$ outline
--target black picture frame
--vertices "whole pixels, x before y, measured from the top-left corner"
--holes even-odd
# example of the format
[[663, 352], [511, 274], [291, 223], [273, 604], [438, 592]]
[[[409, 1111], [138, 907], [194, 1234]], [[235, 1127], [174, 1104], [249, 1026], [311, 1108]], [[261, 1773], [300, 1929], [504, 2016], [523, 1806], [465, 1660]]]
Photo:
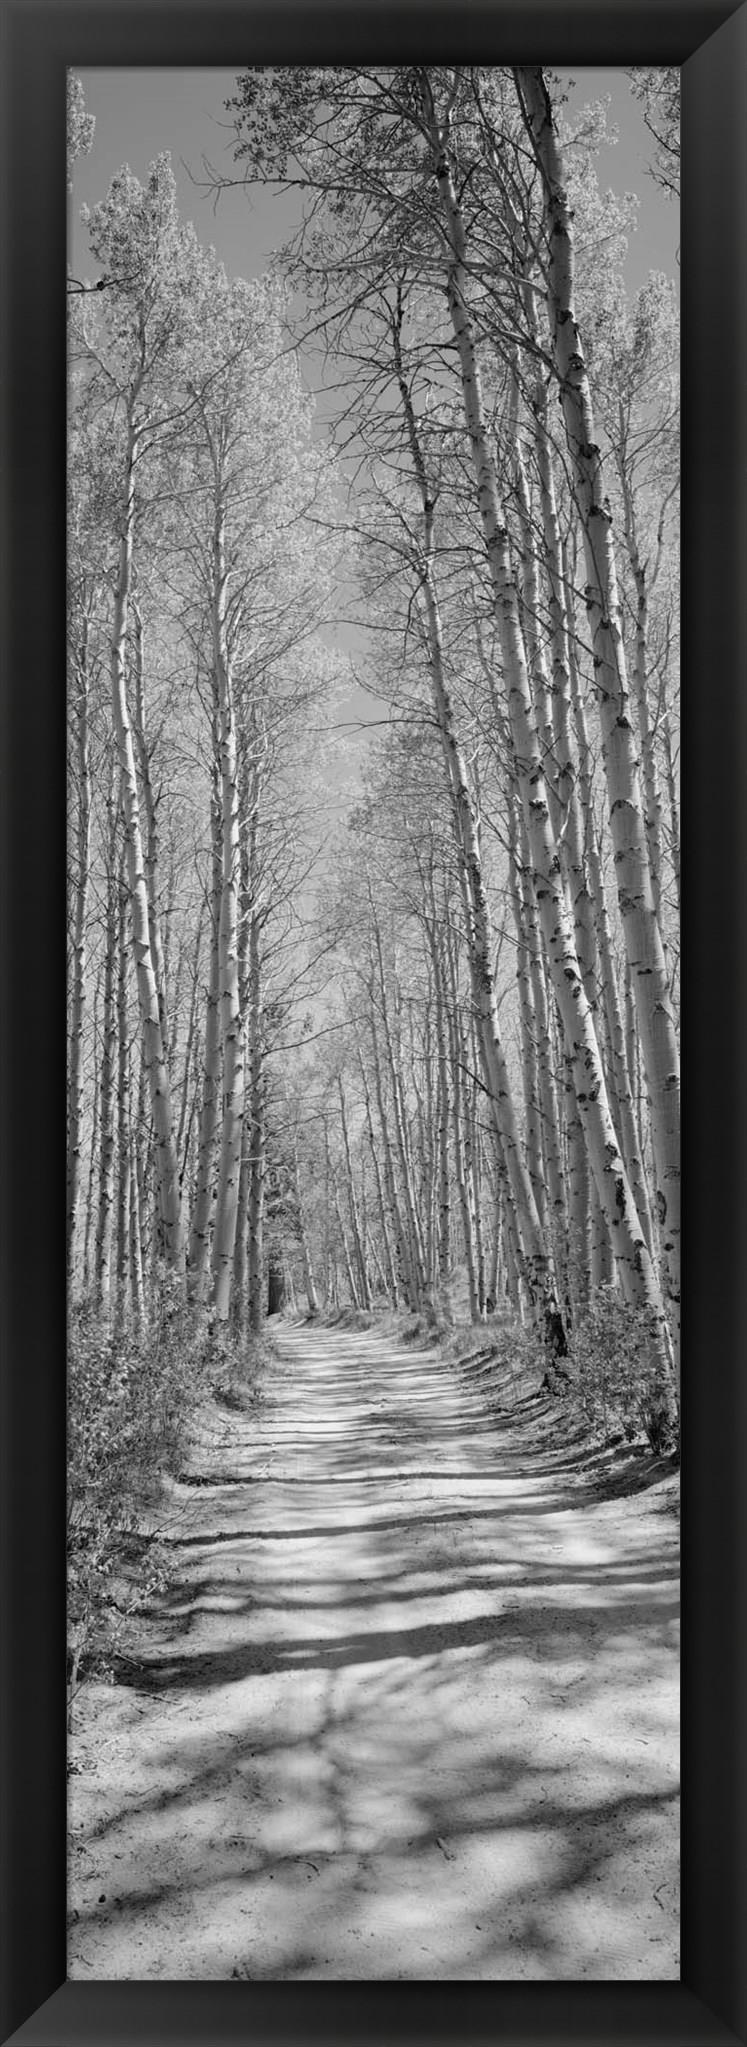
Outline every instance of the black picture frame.
[[[0, 1326], [2, 1613], [0, 2041], [32, 2047], [239, 2040], [564, 2040], [711, 2043], [747, 2040], [747, 1928], [745, 1491], [747, 1118], [745, 1114], [747, 733], [747, 10], [718, 0], [619, 0], [431, 5], [248, 6], [1, 0], [2, 92], [2, 515], [0, 799]], [[64, 1337], [65, 738], [64, 727], [65, 198], [63, 168], [65, 67], [422, 58], [438, 61], [683, 64], [684, 671], [683, 688], [685, 1205], [683, 1803], [683, 1963], [681, 1984], [65, 1983]]]

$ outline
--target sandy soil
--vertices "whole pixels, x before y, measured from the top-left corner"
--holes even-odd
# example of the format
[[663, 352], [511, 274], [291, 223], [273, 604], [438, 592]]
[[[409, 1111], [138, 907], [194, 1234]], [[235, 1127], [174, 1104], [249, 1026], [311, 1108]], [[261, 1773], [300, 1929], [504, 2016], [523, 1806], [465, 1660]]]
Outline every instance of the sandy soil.
[[475, 1372], [365, 1333], [286, 1325], [276, 1332], [281, 1358], [258, 1416], [211, 1409], [185, 1481], [173, 1487], [168, 1535], [176, 1576], [160, 1611], [144, 1622], [125, 1684], [87, 1686], [80, 1697], [72, 1755], [69, 1974], [76, 1979], [674, 1979], [678, 1977], [678, 1691], [675, 1481], [668, 1475], [628, 1496], [599, 1497], [599, 1467], [563, 1436], [558, 1406], [539, 1399], [501, 1406]]

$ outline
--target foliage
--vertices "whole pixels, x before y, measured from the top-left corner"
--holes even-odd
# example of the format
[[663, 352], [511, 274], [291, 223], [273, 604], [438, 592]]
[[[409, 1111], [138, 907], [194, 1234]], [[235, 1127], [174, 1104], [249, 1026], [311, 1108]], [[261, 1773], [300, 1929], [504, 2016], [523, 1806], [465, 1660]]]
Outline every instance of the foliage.
[[67, 181], [68, 191], [72, 191], [74, 166], [79, 156], [90, 153], [93, 142], [96, 120], [86, 112], [82, 81], [74, 74], [68, 71], [67, 80]]
[[[177, 189], [167, 154], [141, 183], [125, 164], [86, 220], [100, 277], [92, 295], [70, 302], [70, 774], [81, 778], [78, 705], [85, 704], [91, 778], [90, 827], [73, 849], [75, 879], [86, 868], [80, 1203], [73, 1285], [124, 1288], [131, 1172], [139, 1249], [130, 1277], [136, 1312], [158, 1215], [125, 912], [120, 1003], [114, 1016], [113, 987], [117, 835], [109, 829], [112, 741], [105, 700], [125, 477], [133, 486], [132, 607], [124, 653], [146, 819], [149, 907], [163, 955], [161, 991], [194, 1297], [206, 1300], [217, 1225], [211, 1197], [222, 1118], [238, 1153], [238, 1106], [221, 1070], [226, 1022], [219, 1010], [221, 910], [246, 1018], [245, 1143], [239, 1181], [229, 1326], [237, 1331], [245, 1312], [248, 1270], [252, 1318], [266, 1311], [268, 1267], [277, 1259], [289, 1276], [287, 1298], [356, 1317], [366, 1302], [409, 1303], [421, 1341], [452, 1341], [463, 1315], [506, 1301], [532, 1311], [534, 1206], [555, 1276], [550, 1309], [611, 1271], [616, 1216], [591, 1197], [580, 1111], [600, 1097], [575, 1087], [552, 990], [567, 995], [570, 967], [542, 930], [518, 819], [524, 740], [510, 731], [516, 646], [503, 653], [447, 282], [465, 237], [464, 302], [481, 386], [486, 456], [503, 500], [552, 826], [567, 871], [577, 875], [591, 978], [597, 925], [604, 1033], [595, 1032], [606, 1090], [622, 1107], [624, 1163], [649, 1208], [641, 1150], [652, 1148], [634, 975], [627, 975], [622, 892], [611, 850], [601, 700], [585, 620], [578, 519], [543, 308], [543, 187], [511, 69], [502, 67], [263, 68], [242, 74], [229, 105], [240, 177], [294, 187], [304, 216], [268, 278], [234, 280], [178, 217]], [[604, 517], [624, 536], [617, 571], [624, 650], [634, 675], [652, 878], [667, 946], [680, 849], [672, 691], [677, 593], [677, 293], [653, 273], [631, 305], [624, 290], [623, 260], [637, 202], [602, 190], [596, 160], [609, 136], [603, 107], [585, 108], [563, 138], [572, 217], [577, 310], [610, 492]], [[245, 1405], [250, 1391], [233, 1335], [210, 1337], [210, 1368], [226, 1405]], [[532, 1201], [505, 1184], [496, 1103], [511, 1102], [517, 1137], [507, 1155], [527, 1157]], [[487, 1056], [476, 989], [494, 993], [504, 1050], [505, 1084]], [[291, 343], [326, 353], [317, 418]], [[422, 609], [425, 525], [438, 600], [437, 632]], [[536, 1343], [518, 1322], [498, 1337], [502, 1357]], [[542, 1349], [535, 1370], [561, 1391], [567, 1374]], [[430, 495], [424, 504], [409, 431], [412, 420]], [[619, 1259], [617, 1276], [635, 1298], [640, 1270]], [[332, 844], [328, 816], [356, 802]], [[607, 1365], [596, 1363], [596, 1393], [609, 1406]], [[579, 788], [578, 815], [562, 816], [566, 789]], [[117, 1139], [109, 1084], [118, 1051]], [[476, 903], [488, 937], [472, 943]], [[221, 701], [215, 637], [225, 642]]]
[[644, 121], [657, 147], [650, 174], [666, 195], [678, 197], [680, 188], [680, 70], [678, 66], [668, 67], [636, 67], [629, 72], [632, 92], [642, 105]]
[[250, 1332], [246, 1335], [237, 1333], [224, 1323], [211, 1319], [203, 1351], [205, 1388], [218, 1405], [235, 1412], [245, 1412], [255, 1408], [261, 1396], [259, 1383], [262, 1371], [276, 1355], [271, 1341], [264, 1332]]
[[585, 1314], [572, 1334], [570, 1363], [573, 1377], [571, 1397], [593, 1429], [601, 1428], [605, 1435], [620, 1427], [629, 1442], [642, 1433], [656, 1454], [672, 1445], [671, 1394], [662, 1377], [658, 1360], [660, 1353], [653, 1317], [644, 1307], [631, 1307], [612, 1285], [604, 1285], [595, 1290]]
[[128, 1618], [139, 1610], [164, 1582], [164, 1561], [156, 1536], [146, 1531], [147, 1509], [157, 1505], [164, 1475], [178, 1469], [190, 1420], [203, 1385], [204, 1343], [171, 1289], [165, 1283], [150, 1327], [140, 1335], [130, 1328], [114, 1334], [88, 1306], [72, 1313], [68, 1351], [68, 1605], [70, 1705], [84, 1669], [104, 1669], [121, 1639]]

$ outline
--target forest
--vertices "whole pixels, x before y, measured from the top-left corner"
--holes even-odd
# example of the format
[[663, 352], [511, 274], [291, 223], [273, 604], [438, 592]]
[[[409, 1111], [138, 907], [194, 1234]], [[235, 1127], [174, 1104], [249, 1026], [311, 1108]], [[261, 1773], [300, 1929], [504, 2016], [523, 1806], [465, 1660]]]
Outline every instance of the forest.
[[[111, 1677], [135, 1619], [168, 1594], [166, 1567], [152, 1533], [200, 1438], [206, 1399], [257, 1442], [273, 1374], [290, 1409], [327, 1340], [370, 1400], [376, 1332], [398, 1355], [471, 1371], [464, 1414], [474, 1415], [478, 1366], [543, 1412], [542, 1457], [559, 1437], [677, 1473], [680, 1385], [679, 934], [679, 342], [677, 281], [655, 269], [631, 297], [623, 270], [638, 200], [604, 189], [596, 168], [610, 118], [602, 103], [571, 112], [550, 69], [422, 66], [244, 70], [228, 103], [231, 170], [200, 160], [203, 184], [296, 195], [298, 222], [265, 275], [235, 278], [180, 213], [170, 155], [156, 156], [143, 183], [125, 164], [85, 218], [91, 278], [68, 275], [68, 928], [67, 1211], [71, 1716], [86, 1675]], [[639, 69], [628, 76], [650, 142], [650, 175], [677, 203], [680, 73]], [[80, 80], [68, 74], [68, 187], [94, 133]], [[323, 1973], [316, 1949], [296, 1973]], [[537, 1974], [573, 1973], [546, 1957]]]

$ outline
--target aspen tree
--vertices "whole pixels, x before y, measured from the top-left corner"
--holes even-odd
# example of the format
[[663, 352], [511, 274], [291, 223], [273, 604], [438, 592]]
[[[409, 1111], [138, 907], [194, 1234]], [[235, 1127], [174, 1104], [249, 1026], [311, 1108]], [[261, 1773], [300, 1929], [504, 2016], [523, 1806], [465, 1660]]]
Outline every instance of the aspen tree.
[[117, 1026], [116, 1019], [115, 986], [118, 916], [118, 893], [116, 875], [117, 813], [115, 772], [111, 767], [107, 807], [106, 866], [106, 909], [99, 1096], [99, 1149], [98, 1214], [95, 1257], [95, 1286], [97, 1305], [106, 1315], [109, 1311], [111, 1294], [111, 1265], [114, 1213], [115, 1141], [114, 1106], [114, 1082]]
[[[231, 1309], [235, 1327], [241, 1331], [246, 1327], [247, 1297], [249, 1207], [251, 1181], [251, 1133], [248, 1115], [244, 1113], [242, 1120], [240, 1164], [231, 1297]], [[253, 907], [251, 846], [245, 829], [240, 835], [240, 881], [237, 941], [238, 965], [239, 1009], [244, 1037], [246, 1033], [245, 1021], [249, 1008], [249, 939]], [[245, 744], [240, 769], [240, 808], [246, 821], [253, 816], [252, 769], [247, 759]]]
[[438, 1103], [438, 1275], [441, 1286], [448, 1282], [451, 1264], [451, 1187], [449, 1149], [449, 1133], [450, 1091], [445, 1005], [444, 965], [442, 944], [436, 936], [435, 926], [429, 926], [429, 936], [433, 933], [433, 958], [439, 1086]]
[[[578, 956], [587, 999], [595, 1009], [596, 948], [592, 906], [586, 867], [584, 822], [579, 796], [572, 716], [570, 626], [566, 602], [562, 546], [555, 480], [555, 468], [548, 426], [548, 394], [544, 379], [534, 382], [530, 401], [534, 430], [532, 444], [537, 466], [552, 673], [551, 692], [555, 789], [560, 813], [559, 852], [572, 906]], [[524, 297], [532, 341], [539, 345], [533, 293], [527, 286]], [[520, 442], [517, 446], [517, 464], [521, 489], [523, 476], [523, 460]], [[526, 524], [525, 545], [531, 546], [531, 532]], [[540, 598], [536, 590], [533, 597], [539, 614]]]
[[399, 1289], [395, 1256], [386, 1204], [379, 1154], [373, 1122], [371, 1097], [366, 1070], [359, 1042], [356, 1037], [357, 1063], [363, 1085], [367, 1132], [374, 1172], [380, 1224], [385, 1257], [385, 1267], [384, 1280], [394, 1308], [399, 1305]]
[[591, 1187], [588, 1158], [583, 1127], [576, 1096], [575, 1082], [571, 1060], [566, 1055], [562, 1061], [562, 1096], [567, 1166], [567, 1241], [566, 1250], [568, 1290], [575, 1314], [586, 1303], [590, 1274], [589, 1236]]
[[428, 877], [428, 909], [423, 905], [423, 923], [429, 950], [433, 977], [434, 1009], [438, 1087], [435, 1121], [437, 1156], [437, 1180], [435, 1194], [437, 1213], [437, 1248], [435, 1280], [442, 1288], [448, 1283], [451, 1260], [451, 1186], [449, 1144], [451, 1093], [450, 1085], [447, 1011], [448, 1003], [443, 934], [439, 932], [432, 859]]
[[340, 1202], [338, 1182], [333, 1173], [332, 1186], [334, 1208], [339, 1230], [340, 1241], [342, 1246], [350, 1299], [354, 1308], [358, 1309], [360, 1305], [358, 1286], [351, 1256], [350, 1245]]
[[675, 886], [678, 918], [681, 916], [681, 870], [679, 808], [675, 767], [675, 754], [668, 708], [664, 706], [661, 716], [661, 728], [663, 740], [669, 810], [670, 850]]
[[606, 1285], [612, 1284], [614, 1277], [614, 1260], [609, 1228], [599, 1198], [596, 1185], [592, 1182], [591, 1197], [591, 1283], [594, 1290]]
[[127, 1319], [130, 1273], [130, 1191], [131, 1152], [130, 1131], [130, 1070], [131, 1064], [129, 1022], [128, 985], [129, 948], [127, 922], [128, 904], [125, 875], [124, 850], [121, 856], [118, 889], [118, 959], [116, 1015], [117, 1040], [117, 1203], [116, 1256], [116, 1298], [117, 1320], [120, 1325]]
[[135, 479], [140, 437], [133, 416], [128, 424], [125, 511], [115, 598], [111, 654], [111, 666], [115, 732], [121, 772], [132, 919], [133, 945], [143, 1028], [144, 1061], [149, 1084], [155, 1139], [160, 1219], [166, 1262], [179, 1273], [184, 1269], [183, 1224], [170, 1085], [162, 1031], [156, 971], [151, 948], [149, 910], [132, 733], [126, 689], [126, 642], [135, 522]]
[[469, 1069], [465, 1058], [463, 1069], [463, 1082], [465, 1097], [465, 1123], [469, 1131], [469, 1160], [474, 1208], [478, 1298], [481, 1320], [484, 1315], [487, 1295], [485, 1244], [482, 1216], [482, 1147], [478, 1115], [477, 1044], [473, 1017], [469, 1041], [465, 1040], [465, 1055], [469, 1049]]
[[520, 882], [521, 854], [517, 843], [515, 806], [511, 803], [509, 813], [513, 830], [509, 853], [509, 892], [516, 930], [516, 982], [518, 995], [521, 1050], [521, 1063], [525, 1116], [525, 1134], [527, 1166], [537, 1205], [538, 1214], [544, 1229], [547, 1219], [546, 1186], [543, 1169], [537, 1050], [538, 1033], [535, 1019], [524, 895]]
[[158, 875], [159, 851], [158, 806], [154, 793], [151, 769], [151, 752], [146, 731], [144, 630], [141, 606], [133, 598], [131, 607], [134, 624], [134, 689], [133, 726], [145, 823], [143, 854], [148, 910], [148, 925], [152, 958], [157, 990], [162, 1045], [168, 1048], [169, 1038], [166, 1010], [166, 971], [158, 903]]
[[181, 1163], [182, 1182], [184, 1181], [189, 1150], [190, 1130], [195, 1098], [193, 1089], [191, 1068], [196, 1050], [197, 1020], [200, 986], [200, 972], [204, 915], [204, 904], [200, 903], [194, 942], [190, 1002], [184, 1056], [184, 1068], [177, 1134], [177, 1150]]
[[130, 1075], [129, 1104], [129, 1189], [130, 1201], [129, 1224], [129, 1265], [132, 1312], [135, 1329], [139, 1334], [145, 1325], [145, 1296], [143, 1272], [137, 1149], [137, 1138], [132, 1115], [132, 1080]]
[[84, 616], [81, 622], [80, 642], [74, 670], [77, 784], [76, 825], [76, 854], [77, 870], [75, 892], [68, 1081], [67, 1164], [66, 1204], [66, 1254], [68, 1286], [72, 1284], [77, 1220], [80, 1194], [81, 1153], [81, 1127], [83, 1096], [83, 1055], [86, 985], [86, 938], [89, 889], [92, 791], [89, 740], [88, 618]]
[[261, 1329], [263, 1318], [264, 1232], [266, 1149], [265, 1079], [263, 1057], [263, 1028], [262, 975], [259, 914], [255, 904], [250, 917], [249, 957], [249, 1013], [248, 1024], [249, 1064], [250, 1174], [248, 1220], [248, 1316], [250, 1329], [255, 1335]]
[[98, 1154], [98, 1127], [100, 1080], [98, 1049], [99, 1036], [98, 1027], [99, 1001], [101, 982], [98, 977], [94, 991], [93, 1014], [92, 1088], [93, 1100], [91, 1141], [87, 1182], [83, 1258], [83, 1296], [87, 1299], [91, 1292], [91, 1253], [94, 1230], [94, 1195]]
[[249, 1202], [251, 1181], [250, 1130], [248, 1118], [245, 1114], [242, 1122], [237, 1211], [230, 1296], [230, 1308], [233, 1325], [238, 1332], [243, 1332], [246, 1326], [247, 1310]]
[[430, 137], [434, 172], [448, 237], [447, 297], [461, 372], [465, 417], [469, 434], [478, 504], [493, 592], [505, 673], [509, 716], [544, 936], [567, 1044], [574, 1060], [574, 1079], [599, 1197], [607, 1219], [628, 1300], [648, 1307], [659, 1326], [663, 1361], [669, 1345], [657, 1280], [642, 1233], [611, 1116], [592, 1013], [584, 989], [552, 826], [535, 722], [505, 515], [498, 491], [496, 472], [486, 430], [474, 327], [469, 309], [467, 249], [463, 217], [449, 157], [447, 124], [440, 128], [427, 75], [420, 71], [417, 78], [423, 116]]
[[226, 543], [226, 507], [220, 472], [219, 450], [207, 428], [216, 484], [213, 533], [211, 622], [219, 747], [222, 833], [221, 903], [218, 930], [220, 1009], [223, 1062], [221, 1138], [212, 1250], [213, 1306], [220, 1321], [228, 1316], [237, 1219], [244, 1101], [244, 1040], [239, 998], [238, 903], [240, 880], [240, 854], [238, 792], [238, 759], [232, 671], [226, 628], [227, 580]]
[[497, 1199], [494, 1208], [488, 1278], [488, 1293], [486, 1307], [488, 1314], [495, 1312], [499, 1296], [502, 1246], [502, 1221], [499, 1203]]
[[294, 1133], [293, 1160], [293, 1182], [296, 1204], [297, 1219], [302, 1255], [305, 1285], [309, 1314], [317, 1315], [319, 1306], [308, 1233], [306, 1226], [300, 1179], [297, 1133]]
[[462, 1222], [463, 1239], [471, 1317], [475, 1321], [481, 1320], [481, 1305], [478, 1272], [474, 1208], [474, 1191], [469, 1175], [464, 1126], [464, 1098], [462, 1081], [460, 1049], [458, 973], [453, 931], [447, 923], [445, 938], [450, 986], [446, 1004], [451, 1070], [451, 1101], [453, 1144], [456, 1176]]
[[674, 288], [664, 276], [654, 272], [638, 293], [631, 315], [605, 339], [600, 406], [607, 429], [621, 496], [623, 537], [633, 585], [634, 634], [631, 667], [632, 697], [637, 723], [653, 901], [659, 924], [663, 867], [663, 809], [657, 753], [651, 646], [651, 605], [665, 560], [670, 510], [678, 492], [679, 451], [676, 430], [678, 411], [677, 368], [677, 318]]
[[213, 1167], [218, 1119], [221, 1070], [220, 969], [220, 948], [219, 933], [222, 887], [222, 822], [217, 755], [217, 738], [214, 734], [213, 780], [211, 806], [212, 879], [209, 903], [210, 921], [210, 954], [202, 1069], [202, 1090], [195, 1189], [192, 1209], [189, 1251], [189, 1284], [192, 1297], [202, 1299], [209, 1263], [209, 1223], [213, 1199]]
[[384, 1163], [384, 1174], [389, 1210], [392, 1218], [400, 1270], [410, 1308], [415, 1311], [419, 1304], [417, 1280], [412, 1261], [412, 1250], [400, 1202], [384, 1092], [383, 1076], [376, 1023], [376, 1002], [372, 963], [371, 980], [369, 985], [370, 1003], [368, 1019], [371, 1043], [374, 1083]]
[[438, 729], [441, 736], [449, 788], [453, 803], [457, 842], [461, 850], [460, 874], [466, 894], [468, 938], [473, 997], [485, 1067], [485, 1077], [515, 1207], [520, 1241], [535, 1303], [546, 1302], [550, 1313], [556, 1312], [557, 1303], [552, 1301], [552, 1277], [549, 1257], [531, 1184], [519, 1143], [512, 1095], [500, 1035], [494, 985], [492, 928], [483, 875], [476, 819], [463, 753], [457, 738], [452, 705], [445, 677], [442, 627], [435, 585], [434, 501], [426, 473], [409, 387], [405, 376], [401, 344], [402, 306], [400, 293], [392, 323], [393, 355], [411, 455], [422, 504], [424, 536], [419, 564], [420, 586], [418, 594]]
[[104, 366], [105, 380], [114, 387], [124, 414], [124, 437], [118, 521], [119, 543], [115, 578], [110, 650], [113, 723], [120, 771], [131, 906], [132, 938], [143, 1031], [143, 1052], [152, 1110], [162, 1246], [166, 1261], [178, 1274], [184, 1271], [183, 1222], [169, 1078], [159, 1010], [157, 981], [151, 943], [146, 876], [132, 726], [127, 690], [127, 634], [133, 586], [133, 561], [137, 523], [139, 466], [149, 440], [148, 425], [151, 396], [156, 396], [165, 358], [179, 328], [180, 294], [193, 243], [177, 224], [174, 182], [167, 156], [154, 163], [145, 191], [126, 168], [113, 181], [106, 199], [88, 217], [91, 246], [113, 279], [107, 306], [109, 364]]
[[372, 1305], [366, 1263], [366, 1257], [352, 1164], [345, 1097], [342, 1075], [338, 1073], [338, 1093], [340, 1105], [341, 1125], [347, 1174], [348, 1201], [356, 1260], [360, 1279], [360, 1296], [363, 1308], [369, 1311]]
[[399, 1064], [391, 1024], [387, 994], [387, 980], [379, 922], [372, 905], [372, 919], [379, 980], [379, 1007], [390, 1082], [394, 1144], [399, 1170], [405, 1238], [408, 1250], [408, 1263], [414, 1297], [413, 1306], [422, 1307], [425, 1289], [425, 1266], [422, 1233], [412, 1177], [411, 1163], [406, 1135]]
[[531, 986], [539, 1099], [542, 1172], [547, 1192], [549, 1223], [559, 1283], [564, 1290], [564, 1247], [567, 1241], [568, 1219], [560, 1156], [557, 1111], [551, 1061], [551, 1027], [544, 959], [541, 946], [534, 878], [531, 870], [527, 832], [523, 818], [520, 829], [520, 850], [524, 929], [526, 934], [529, 975]]
[[[574, 634], [568, 640], [569, 669], [573, 710], [577, 736], [579, 800], [584, 818], [584, 832], [590, 896], [600, 968], [601, 998], [608, 1047], [607, 1072], [613, 1112], [641, 1226], [649, 1252], [653, 1252], [653, 1231], [640, 1136], [636, 1124], [617, 969], [614, 956], [597, 827], [594, 814], [590, 743]], [[564, 580], [568, 588], [567, 564], [564, 562]]]
[[[437, 1249], [438, 1227], [437, 1200], [436, 1136], [438, 1124], [438, 1109], [437, 1105], [438, 1079], [434, 1066], [432, 1035], [432, 989], [430, 989], [425, 1010], [425, 1025], [423, 1055], [423, 1089], [418, 1094], [418, 1123], [421, 1158], [421, 1188], [426, 1217], [427, 1282], [431, 1295], [437, 1284]], [[415, 1068], [415, 1034], [414, 1007], [410, 1004], [413, 1068]]]
[[552, 107], [541, 67], [524, 65], [516, 70], [517, 88], [542, 177], [546, 204], [548, 256], [548, 310], [553, 356], [557, 372], [583, 537], [587, 581], [585, 598], [594, 648], [595, 685], [599, 702], [620, 912], [631, 969], [651, 1107], [657, 1202], [668, 1296], [678, 1356], [680, 1277], [679, 1063], [665, 958], [654, 905], [629, 698], [610, 512], [605, 495], [603, 461], [596, 439], [590, 387], [575, 309], [572, 222]]
[[149, 1255], [152, 1269], [156, 1270], [159, 1245], [154, 1216], [153, 1189], [153, 1135], [152, 1122], [148, 1112], [148, 1085], [141, 1037], [138, 1079], [137, 1106], [135, 1121], [138, 1188], [138, 1207], [140, 1220], [142, 1265], [145, 1274]]

